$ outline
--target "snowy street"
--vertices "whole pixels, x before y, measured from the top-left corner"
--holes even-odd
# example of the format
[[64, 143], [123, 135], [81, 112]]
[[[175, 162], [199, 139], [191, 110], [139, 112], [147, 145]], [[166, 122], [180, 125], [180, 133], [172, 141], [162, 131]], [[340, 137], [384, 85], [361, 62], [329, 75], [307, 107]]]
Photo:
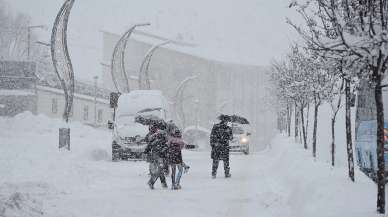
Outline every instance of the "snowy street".
[[148, 178], [148, 165], [144, 162], [111, 162], [109, 144], [111, 133], [106, 130], [98, 130], [76, 123], [72, 123], [72, 152], [57, 149], [57, 131], [62, 122], [41, 116], [33, 116], [27, 112], [10, 119], [0, 118], [1, 136], [0, 152], [2, 156], [0, 160], [0, 216], [12, 217], [17, 216], [72, 216], [76, 217], [135, 216], [253, 216], [327, 217], [332, 216], [378, 216], [372, 212], [367, 212], [375, 203], [375, 185], [357, 170], [357, 182], [353, 184], [347, 180], [346, 167], [331, 169], [328, 163], [305, 163], [313, 160], [310, 153], [303, 150], [300, 144], [293, 144], [290, 139], [280, 136], [273, 140], [271, 149], [249, 155], [232, 154], [231, 159], [231, 170], [232, 178], [226, 180], [223, 176], [223, 167], [220, 163], [217, 179], [211, 179], [210, 173], [211, 161], [208, 152], [185, 151], [183, 155], [185, 162], [191, 166], [189, 172], [182, 177], [182, 190], [161, 189], [159, 180], [155, 185], [155, 190], [151, 191], [146, 184]]
[[86, 0], [0, 0], [0, 217], [387, 217], [388, 143], [388, 1], [326, 0], [254, 0], [238, 1], [212, 0], [172, 1], [149, 0], [138, 1], [118, 0], [102, 1]]

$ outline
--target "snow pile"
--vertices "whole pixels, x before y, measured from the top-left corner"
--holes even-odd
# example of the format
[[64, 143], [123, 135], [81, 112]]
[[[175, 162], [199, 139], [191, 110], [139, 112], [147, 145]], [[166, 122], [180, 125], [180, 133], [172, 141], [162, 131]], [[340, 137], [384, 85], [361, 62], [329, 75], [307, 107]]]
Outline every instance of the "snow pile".
[[[109, 132], [104, 130], [97, 130], [89, 126], [84, 125], [78, 122], [71, 122], [68, 124], [59, 119], [52, 119], [42, 115], [33, 115], [29, 112], [24, 112], [12, 118], [0, 118], [0, 137], [4, 139], [0, 143], [1, 151], [10, 152], [19, 152], [16, 156], [13, 154], [5, 154], [5, 158], [10, 157], [9, 161], [15, 161], [14, 157], [18, 157], [18, 160], [35, 160], [45, 156], [49, 158], [45, 160], [57, 160], [63, 156], [77, 158], [72, 160], [81, 160], [85, 158], [100, 160], [103, 155], [108, 160], [108, 153], [102, 153], [108, 150], [110, 143]], [[58, 150], [58, 132], [60, 127], [70, 127], [71, 131], [71, 147], [72, 151], [68, 153], [64, 150]]]
[[[323, 162], [331, 163], [331, 108], [327, 103], [323, 103], [319, 108], [318, 115], [317, 140], [317, 159]], [[336, 158], [336, 165], [343, 166], [347, 166], [346, 140], [345, 127], [345, 108], [342, 106], [337, 115], [335, 130], [336, 148], [335, 152]], [[309, 117], [308, 134], [308, 142], [309, 152], [312, 153], [312, 138], [313, 132], [314, 110], [312, 105], [310, 105]], [[352, 120], [355, 120], [355, 111], [352, 107]], [[354, 130], [355, 125], [354, 121], [352, 122], [353, 138], [355, 137]], [[291, 130], [291, 136], [295, 135], [294, 134], [294, 130], [292, 125]], [[294, 121], [292, 117], [292, 123]], [[354, 148], [355, 143], [353, 143]]]
[[29, 198], [28, 195], [23, 194], [18, 192], [16, 192], [9, 196], [8, 198], [4, 199], [0, 199], [0, 215], [3, 216], [11, 217], [26, 216], [33, 216], [31, 217], [39, 216], [43, 216], [42, 208], [41, 207], [41, 203], [40, 203], [35, 200]]
[[[77, 122], [73, 122], [68, 125], [61, 120], [57, 119], [51, 119], [42, 115], [35, 116], [28, 112], [17, 114], [14, 118], [0, 118], [0, 152], [1, 156], [0, 161], [0, 216], [5, 216], [9, 217], [18, 216], [61, 216], [59, 215], [48, 215], [44, 210], [43, 202], [54, 195], [60, 195], [55, 187], [71, 183], [70, 181], [74, 175], [79, 173], [78, 169], [82, 167], [83, 162], [94, 161], [108, 161], [110, 158], [109, 146], [111, 137], [109, 131], [95, 129]], [[58, 150], [58, 128], [67, 126], [71, 128], [71, 151], [63, 150]], [[55, 201], [51, 205], [55, 207]]]
[[0, 216], [11, 217], [18, 217], [23, 216], [35, 217], [44, 216], [48, 214], [44, 210], [44, 206], [42, 201], [43, 197], [46, 197], [50, 195], [50, 191], [51, 192], [59, 193], [54, 189], [53, 189], [48, 185], [44, 183], [28, 182], [23, 183], [15, 184], [6, 183], [0, 186]]
[[304, 216], [308, 217], [319, 216], [326, 217], [337, 216], [370, 217], [379, 215], [375, 211], [377, 190], [375, 184], [360, 171], [356, 167], [356, 182], [352, 183], [348, 177], [348, 171], [346, 166], [339, 166], [332, 168], [329, 163], [324, 160], [319, 160], [314, 161], [310, 150], [304, 150], [301, 144], [295, 144], [292, 139], [279, 136], [273, 142], [272, 149], [268, 151], [272, 157], [278, 160], [268, 164], [269, 168], [265, 176], [276, 177], [271, 184], [272, 185], [279, 187], [280, 192], [283, 192], [285, 201], [289, 209], [289, 216]]

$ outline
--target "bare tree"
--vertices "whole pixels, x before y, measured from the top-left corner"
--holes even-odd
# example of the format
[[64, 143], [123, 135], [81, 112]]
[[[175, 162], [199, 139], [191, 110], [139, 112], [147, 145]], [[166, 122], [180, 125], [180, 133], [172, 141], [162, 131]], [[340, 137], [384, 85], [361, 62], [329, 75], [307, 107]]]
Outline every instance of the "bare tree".
[[[351, 65], [356, 62], [363, 62], [362, 73], [362, 77], [367, 77], [374, 85], [375, 92], [377, 129], [377, 159], [378, 163], [377, 182], [378, 186], [377, 201], [377, 209], [379, 213], [385, 213], [385, 174], [384, 151], [384, 118], [381, 81], [387, 68], [388, 56], [388, 39], [387, 35], [388, 25], [388, 1], [382, 0], [369, 1], [349, 0], [317, 0], [313, 1], [308, 1], [304, 4], [299, 4], [294, 2], [289, 6], [295, 6], [306, 22], [307, 30], [291, 23], [306, 41], [310, 48], [327, 56], [338, 58], [344, 58], [346, 65]], [[349, 79], [347, 79], [345, 85], [346, 90], [350, 90]]]
[[335, 141], [335, 128], [336, 118], [342, 103], [342, 96], [344, 84], [344, 80], [342, 78], [339, 83], [335, 78], [331, 84], [331, 89], [328, 93], [326, 100], [330, 105], [332, 114], [331, 119], [331, 135], [332, 139], [330, 148], [331, 158], [331, 164], [334, 168], [335, 164], [335, 146], [336, 148]]

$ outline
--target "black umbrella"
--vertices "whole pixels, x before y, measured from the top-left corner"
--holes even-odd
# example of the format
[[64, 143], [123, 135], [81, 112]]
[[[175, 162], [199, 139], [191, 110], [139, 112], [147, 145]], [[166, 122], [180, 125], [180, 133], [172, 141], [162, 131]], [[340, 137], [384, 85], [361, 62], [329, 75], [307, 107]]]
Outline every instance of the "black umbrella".
[[236, 115], [232, 115], [231, 118], [231, 122], [235, 123], [244, 124], [250, 124], [248, 120], [245, 118], [241, 116]]
[[159, 107], [157, 108], [147, 108], [142, 110], [136, 113], [139, 113], [137, 114], [142, 113], [155, 111], [159, 111], [163, 109]]
[[249, 124], [249, 122], [246, 118], [236, 115], [228, 115], [220, 114], [222, 115], [218, 116], [218, 119], [221, 120], [228, 122], [243, 124]]
[[144, 125], [151, 126], [151, 125], [155, 126], [160, 129], [165, 129], [167, 124], [166, 123], [164, 120], [154, 115], [139, 115], [135, 117], [135, 122]]

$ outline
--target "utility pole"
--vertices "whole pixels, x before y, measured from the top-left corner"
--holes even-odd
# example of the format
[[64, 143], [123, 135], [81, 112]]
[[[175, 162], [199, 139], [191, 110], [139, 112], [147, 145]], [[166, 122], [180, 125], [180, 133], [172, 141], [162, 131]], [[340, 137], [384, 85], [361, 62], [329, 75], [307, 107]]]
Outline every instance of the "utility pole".
[[94, 77], [94, 126], [97, 126], [97, 86], [98, 76], [94, 76], [93, 79]]

